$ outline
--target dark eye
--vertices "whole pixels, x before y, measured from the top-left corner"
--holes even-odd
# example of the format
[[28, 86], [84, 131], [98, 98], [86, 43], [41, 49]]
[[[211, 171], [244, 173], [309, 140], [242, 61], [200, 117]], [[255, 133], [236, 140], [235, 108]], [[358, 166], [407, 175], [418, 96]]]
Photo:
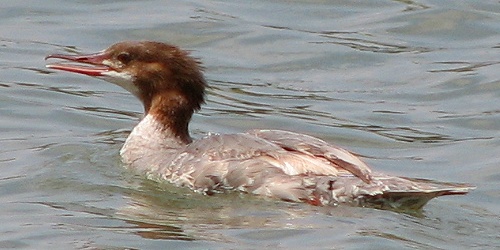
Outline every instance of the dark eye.
[[131, 60], [132, 59], [130, 54], [127, 52], [121, 52], [121, 53], [117, 55], [117, 61], [118, 59], [121, 63], [125, 64], [128, 64]]

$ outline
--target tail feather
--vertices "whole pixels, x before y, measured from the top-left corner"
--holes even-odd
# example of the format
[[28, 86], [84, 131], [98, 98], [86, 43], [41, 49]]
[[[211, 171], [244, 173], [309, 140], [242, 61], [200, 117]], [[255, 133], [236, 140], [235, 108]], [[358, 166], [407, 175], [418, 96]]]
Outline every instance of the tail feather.
[[317, 177], [317, 183], [312, 193], [313, 197], [310, 203], [314, 204], [318, 203], [324, 205], [335, 205], [339, 203], [349, 203], [354, 205], [394, 210], [419, 210], [430, 200], [439, 196], [465, 194], [476, 187], [468, 184], [464, 184], [432, 181], [432, 180], [390, 176], [382, 175], [374, 175], [373, 179], [370, 183], [366, 183], [355, 177], [347, 176], [332, 177], [328, 176]]
[[[378, 173], [374, 173], [369, 183], [351, 174], [338, 176], [309, 174], [289, 175], [275, 168], [269, 168], [268, 171], [248, 172], [243, 173], [236, 171], [230, 172], [224, 183], [227, 186], [237, 187], [236, 189], [241, 191], [280, 199], [293, 202], [305, 202], [315, 205], [337, 205], [341, 203], [347, 203], [352, 205], [402, 211], [419, 210], [430, 200], [439, 196], [465, 194], [476, 187], [466, 184], [440, 182], [423, 179], [390, 176]], [[233, 178], [233, 175], [245, 178]], [[253, 168], [243, 168], [247, 171]]]
[[383, 194], [372, 196], [366, 196], [363, 201], [366, 206], [384, 209], [409, 210], [420, 210], [430, 200], [436, 197], [448, 195], [461, 195], [466, 194], [471, 190], [475, 188], [473, 185], [458, 183], [440, 182], [424, 179], [400, 177], [393, 177], [385, 180], [386, 181], [391, 182], [398, 179], [412, 183], [411, 188], [407, 189], [403, 185], [403, 188], [393, 187], [390, 189], [383, 192]]

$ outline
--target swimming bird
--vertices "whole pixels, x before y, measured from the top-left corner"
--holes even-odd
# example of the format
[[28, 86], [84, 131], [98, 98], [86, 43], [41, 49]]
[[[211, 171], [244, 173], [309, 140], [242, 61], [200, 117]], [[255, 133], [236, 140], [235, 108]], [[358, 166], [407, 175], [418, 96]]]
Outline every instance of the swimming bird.
[[123, 41], [115, 44], [100, 52], [86, 55], [73, 55], [53, 54], [46, 57], [64, 60], [46, 66], [51, 69], [78, 73], [102, 79], [122, 87], [139, 99], [144, 107], [144, 117], [133, 129], [120, 151], [124, 165], [156, 181], [167, 181], [179, 187], [187, 187], [197, 192], [208, 194], [237, 191], [270, 197], [292, 202], [304, 202], [314, 205], [337, 205], [341, 203], [389, 209], [420, 209], [432, 198], [444, 195], [465, 194], [475, 187], [466, 184], [438, 182], [429, 180], [392, 176], [374, 171], [356, 156], [341, 148], [314, 137], [290, 131], [258, 129], [232, 134], [211, 134], [196, 140], [191, 138], [188, 127], [192, 114], [204, 104], [207, 82], [204, 77], [201, 62], [177, 46], [151, 41]]

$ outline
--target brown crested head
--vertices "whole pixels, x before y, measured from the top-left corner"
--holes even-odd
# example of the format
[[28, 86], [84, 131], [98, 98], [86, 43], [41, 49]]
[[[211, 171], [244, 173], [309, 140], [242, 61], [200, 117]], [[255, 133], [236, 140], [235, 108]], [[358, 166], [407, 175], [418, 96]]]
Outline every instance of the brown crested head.
[[115, 44], [106, 50], [110, 57], [109, 60], [117, 71], [126, 72], [132, 76], [136, 85], [140, 90], [140, 94], [139, 98], [144, 101], [153, 100], [153, 95], [179, 95], [179, 97], [185, 98], [188, 103], [194, 110], [198, 110], [204, 101], [204, 93], [206, 85], [200, 62], [189, 55], [187, 51], [182, 50], [175, 46], [163, 43], [145, 41], [143, 42], [123, 42]]
[[162, 124], [164, 129], [168, 129], [185, 143], [191, 141], [188, 130], [188, 125], [194, 111], [198, 110], [203, 102], [206, 84], [202, 71], [201, 63], [187, 52], [175, 46], [159, 42], [145, 41], [126, 41], [115, 44], [103, 51], [94, 54], [84, 55], [67, 55], [55, 54], [47, 56], [46, 59], [53, 58], [63, 59], [71, 62], [48, 64], [49, 68], [78, 73], [100, 78], [120, 86], [132, 93], [142, 101], [146, 113], [151, 115]]
[[157, 98], [172, 98], [171, 102], [179, 102], [178, 105], [183, 105], [197, 111], [203, 102], [206, 84], [202, 71], [201, 63], [187, 52], [175, 46], [159, 42], [145, 41], [126, 41], [114, 44], [104, 51], [95, 54], [74, 56], [57, 54], [47, 56], [46, 58], [58, 58], [87, 65], [55, 64], [50, 64], [46, 67], [98, 77], [121, 86], [138, 97], [143, 103], [147, 114]]

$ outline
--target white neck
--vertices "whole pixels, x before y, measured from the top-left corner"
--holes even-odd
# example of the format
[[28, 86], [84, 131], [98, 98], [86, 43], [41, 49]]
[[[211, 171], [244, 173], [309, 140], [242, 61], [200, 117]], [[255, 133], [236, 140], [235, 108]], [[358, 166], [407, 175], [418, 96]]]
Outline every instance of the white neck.
[[164, 125], [157, 121], [154, 116], [147, 114], [132, 131], [125, 142], [120, 152], [124, 163], [139, 170], [146, 170], [153, 167], [166, 158], [172, 157], [179, 149], [186, 145], [181, 141], [167, 128]]

